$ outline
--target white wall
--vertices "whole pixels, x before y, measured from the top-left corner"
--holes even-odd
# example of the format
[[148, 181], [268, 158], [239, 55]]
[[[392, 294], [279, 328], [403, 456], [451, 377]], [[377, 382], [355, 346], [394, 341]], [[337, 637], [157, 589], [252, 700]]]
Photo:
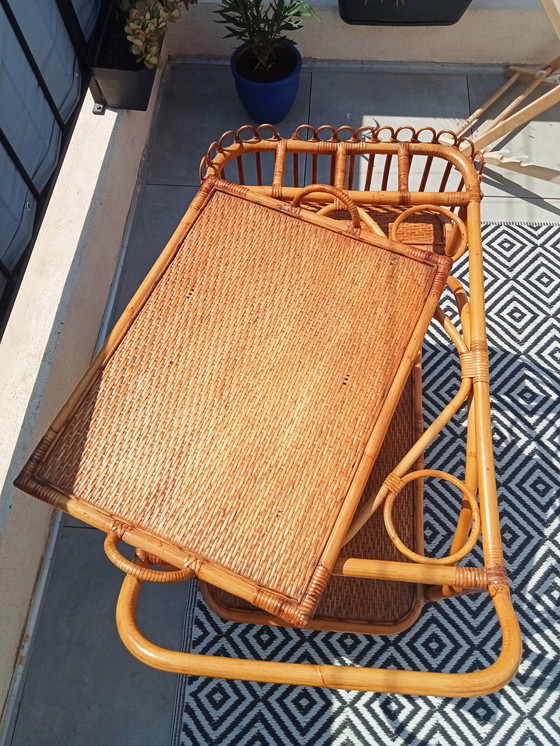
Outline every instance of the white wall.
[[7, 717], [9, 707], [4, 708], [18, 660], [22, 640], [51, 525], [52, 512], [48, 506], [14, 489], [13, 482], [25, 460], [75, 386], [93, 356], [119, 253], [143, 153], [148, 137], [159, 80], [157, 75], [150, 109], [146, 112], [118, 112], [109, 110], [102, 116], [92, 114], [93, 101], [88, 94], [85, 100], [44, 220], [4, 335], [0, 343], [0, 410], [1, 414], [0, 441], [0, 708]]
[[[560, 54], [560, 43], [539, 0], [474, 0], [462, 19], [455, 26], [406, 28], [400, 27], [369, 27], [349, 25], [341, 21], [336, 0], [313, 0], [321, 22], [308, 20], [301, 31], [295, 32], [294, 37], [303, 56], [312, 59], [373, 61], [440, 62], [483, 64], [526, 63], [542, 64]], [[219, 5], [212, 0], [200, 0], [168, 30], [168, 53], [175, 55], [229, 55], [234, 45], [231, 40], [223, 40], [224, 30], [212, 13]]]

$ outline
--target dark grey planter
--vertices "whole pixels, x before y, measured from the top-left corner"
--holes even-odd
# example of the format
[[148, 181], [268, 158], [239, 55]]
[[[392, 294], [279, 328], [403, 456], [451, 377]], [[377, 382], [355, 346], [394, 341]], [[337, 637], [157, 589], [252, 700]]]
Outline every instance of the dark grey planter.
[[398, 0], [344, 0], [338, 0], [339, 13], [343, 21], [350, 24], [359, 25], [424, 26], [452, 25], [458, 22], [473, 0]]
[[148, 106], [155, 77], [156, 70], [146, 68], [143, 64], [137, 63], [129, 48], [129, 44], [124, 33], [124, 20], [112, 7], [106, 17], [97, 44], [95, 45], [92, 62], [92, 73], [98, 88], [98, 92], [106, 105], [111, 108], [145, 111]]
[[93, 66], [93, 75], [98, 85], [103, 98], [107, 106], [111, 108], [144, 111], [148, 108], [156, 70], [144, 68], [137, 71], [123, 70]]

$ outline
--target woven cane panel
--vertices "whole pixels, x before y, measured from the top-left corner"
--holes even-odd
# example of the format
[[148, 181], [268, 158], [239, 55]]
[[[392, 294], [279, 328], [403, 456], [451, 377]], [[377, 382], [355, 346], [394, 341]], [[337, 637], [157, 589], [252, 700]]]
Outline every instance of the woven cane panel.
[[[390, 625], [398, 622], [410, 612], [415, 600], [416, 585], [409, 583], [332, 576], [317, 608], [314, 618]], [[409, 378], [399, 401], [363, 496], [363, 501], [376, 494], [383, 481], [411, 447], [415, 439], [415, 423], [412, 382]], [[385, 531], [383, 519], [383, 510], [379, 510], [341, 551], [340, 557], [370, 558], [397, 561], [405, 559], [396, 549]], [[418, 551], [422, 537], [416, 536], [417, 512], [421, 508], [416, 505], [415, 496], [416, 483], [408, 483], [400, 494], [394, 516], [394, 522], [398, 533], [407, 546]], [[207, 588], [208, 592], [221, 604], [231, 609], [250, 609], [259, 614], [257, 609], [249, 603], [218, 588]]]
[[[355, 578], [330, 577], [327, 589], [318, 606], [315, 616], [336, 619], [346, 619], [374, 623], [396, 624], [409, 613], [414, 602], [417, 588], [414, 584]], [[376, 495], [383, 481], [412, 446], [416, 438], [412, 386], [409, 380], [389, 426], [386, 437], [363, 495], [363, 501]], [[340, 557], [370, 558], [394, 561], [406, 561], [392, 543], [384, 527], [383, 510], [379, 509], [364, 527], [341, 551]], [[415, 505], [416, 483], [407, 484], [398, 497], [394, 513], [394, 521], [397, 532], [406, 545], [418, 551], [423, 538], [417, 535], [419, 505]]]
[[[399, 225], [397, 233], [397, 240], [403, 243], [424, 248], [435, 253], [443, 254], [446, 240], [446, 232], [449, 228], [450, 220], [444, 225], [437, 214], [424, 211], [423, 212], [411, 214]], [[386, 206], [375, 205], [361, 207], [377, 224], [383, 230], [388, 237], [391, 233], [393, 224], [397, 218], [406, 208], [397, 208]], [[332, 211], [328, 216], [334, 219], [348, 219], [348, 213], [341, 211]]]
[[215, 193], [190, 231], [185, 242], [53, 448], [38, 477], [142, 529], [290, 597], [301, 599], [331, 530], [435, 275], [431, 267], [225, 193]]

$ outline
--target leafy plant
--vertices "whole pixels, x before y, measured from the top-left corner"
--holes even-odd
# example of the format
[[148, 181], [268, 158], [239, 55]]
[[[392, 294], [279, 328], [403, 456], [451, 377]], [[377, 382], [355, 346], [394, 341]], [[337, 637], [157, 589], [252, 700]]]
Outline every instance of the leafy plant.
[[125, 32], [128, 40], [131, 44], [131, 51], [137, 62], [142, 62], [148, 68], [156, 67], [160, 61], [163, 39], [169, 22], [177, 20], [181, 14], [181, 6], [188, 8], [190, 4], [194, 4], [198, 0], [120, 0], [119, 6], [126, 18]]
[[268, 70], [273, 63], [276, 49], [279, 43], [295, 45], [294, 41], [285, 35], [301, 28], [305, 17], [318, 18], [313, 8], [306, 0], [228, 0], [222, 0], [220, 8], [214, 12], [220, 16], [217, 22], [225, 25], [228, 32], [224, 38], [235, 38], [247, 45], [254, 53], [258, 67]]

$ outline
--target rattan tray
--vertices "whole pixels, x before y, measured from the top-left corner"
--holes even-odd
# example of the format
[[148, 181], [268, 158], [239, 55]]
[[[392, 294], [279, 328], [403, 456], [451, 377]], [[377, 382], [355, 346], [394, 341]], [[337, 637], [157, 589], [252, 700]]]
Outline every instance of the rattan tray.
[[[307, 186], [288, 204], [211, 177], [203, 185], [171, 242], [80, 384], [22, 472], [17, 485], [125, 541], [246, 600], [291, 624], [306, 626], [319, 601], [448, 274], [452, 259], [381, 237], [360, 226], [358, 212], [345, 194], [330, 186]], [[351, 220], [340, 222], [301, 207], [301, 200], [317, 190], [350, 210]]]

